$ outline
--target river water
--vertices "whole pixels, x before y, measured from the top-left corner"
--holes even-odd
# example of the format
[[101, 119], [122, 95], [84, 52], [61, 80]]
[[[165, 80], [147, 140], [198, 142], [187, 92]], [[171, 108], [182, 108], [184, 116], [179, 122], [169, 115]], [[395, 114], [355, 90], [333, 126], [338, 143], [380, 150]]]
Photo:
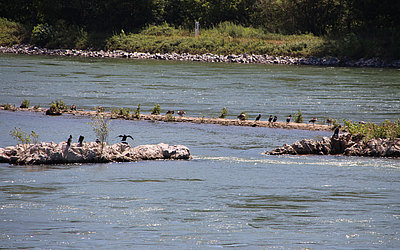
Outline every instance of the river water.
[[[400, 160], [336, 156], [265, 156], [262, 152], [304, 138], [317, 139], [332, 133], [326, 132], [247, 127], [233, 127], [204, 124], [111, 120], [110, 144], [118, 142], [117, 134], [128, 133], [135, 137], [134, 145], [158, 143], [183, 144], [191, 149], [193, 161], [152, 161], [129, 163], [59, 165], [51, 166], [12, 166], [0, 163], [0, 248], [161, 248], [172, 249], [237, 247], [254, 249], [267, 248], [297, 249], [302, 248], [330, 249], [335, 248], [400, 248]], [[48, 106], [51, 101], [61, 98], [66, 104], [76, 104], [78, 108], [91, 109], [99, 104], [107, 108], [122, 107], [134, 109], [141, 103], [143, 113], [148, 113], [157, 102], [164, 112], [169, 109], [183, 109], [190, 116], [218, 116], [222, 107], [227, 107], [231, 118], [245, 110], [250, 116], [276, 114], [280, 119], [301, 109], [306, 119], [316, 116], [321, 120], [326, 117], [380, 122], [386, 119], [398, 119], [400, 115], [400, 71], [392, 69], [374, 69], [222, 64], [108, 59], [96, 59], [0, 55], [0, 103], [20, 104], [24, 98], [29, 99], [32, 105]], [[65, 115], [58, 117], [49, 117], [39, 113], [0, 111], [0, 148], [17, 143], [8, 134], [15, 126], [39, 134], [39, 141], [65, 141], [71, 133], [75, 140], [83, 134], [88, 142], [95, 139], [88, 117]]]

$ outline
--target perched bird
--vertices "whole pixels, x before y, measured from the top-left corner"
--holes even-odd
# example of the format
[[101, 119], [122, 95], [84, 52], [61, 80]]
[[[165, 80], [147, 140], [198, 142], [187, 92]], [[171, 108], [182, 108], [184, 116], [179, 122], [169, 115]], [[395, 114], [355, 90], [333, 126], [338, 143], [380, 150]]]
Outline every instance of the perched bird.
[[236, 117], [240, 120], [245, 120], [246, 119], [245, 114], [242, 113]]
[[291, 119], [291, 115], [289, 115], [286, 120], [287, 123], [289, 123]]
[[185, 111], [179, 110], [181, 111], [176, 112], [179, 114], [177, 115], [184, 116], [186, 114]]
[[277, 116], [274, 116], [273, 121], [271, 122], [276, 122], [277, 120]]
[[71, 134], [67, 141], [67, 146], [70, 146], [72, 141], [72, 136]]
[[260, 120], [261, 116], [261, 114], [259, 114], [256, 118], [255, 120], [256, 122]]
[[84, 136], [80, 135], [79, 139], [78, 140], [78, 146], [82, 146], [83, 140], [84, 140]]
[[326, 121], [326, 122], [328, 125], [328, 126], [332, 125], [333, 121], [332, 118], [328, 118]]
[[96, 144], [97, 142], [98, 144], [102, 142], [97, 138], [96, 140]]
[[315, 124], [315, 123], [317, 120], [317, 118], [313, 117], [315, 118], [313, 118], [308, 122], [313, 123], [314, 126]]
[[341, 125], [340, 125], [336, 127], [334, 131], [334, 135], [333, 133], [332, 138], [336, 138], [336, 140], [339, 136], [339, 131], [341, 127]]
[[174, 114], [174, 110], [168, 110], [166, 113], [167, 115], [170, 114], [172, 114], [170, 115]]
[[132, 136], [128, 135], [123, 134], [125, 135], [121, 135], [117, 136], [122, 138], [121, 141], [123, 143], [128, 143], [126, 142], [127, 138], [131, 138], [133, 141], [134, 139]]
[[76, 111], [76, 105], [71, 105], [70, 108], [71, 111]]
[[270, 114], [268, 121], [268, 122], [272, 122], [273, 118], [272, 114], [271, 116]]
[[98, 112], [101, 113], [99, 112], [104, 112], [105, 108], [104, 110], [104, 107], [100, 106], [97, 107], [97, 112]]

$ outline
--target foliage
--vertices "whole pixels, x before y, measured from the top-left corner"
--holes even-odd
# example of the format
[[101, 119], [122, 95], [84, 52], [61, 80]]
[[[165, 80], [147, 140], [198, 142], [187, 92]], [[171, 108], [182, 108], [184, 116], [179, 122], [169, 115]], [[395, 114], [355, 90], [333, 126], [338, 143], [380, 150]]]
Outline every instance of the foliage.
[[112, 110], [112, 114], [120, 116], [127, 117], [129, 116], [130, 110], [129, 108], [120, 108], [118, 109], [114, 109]]
[[46, 22], [45, 24], [39, 24], [34, 27], [32, 31], [31, 38], [31, 42], [40, 46], [44, 46], [52, 39], [53, 35], [53, 30], [50, 25], [49, 26]]
[[15, 44], [19, 44], [26, 40], [27, 34], [27, 32], [23, 25], [19, 23], [10, 21], [5, 18], [0, 18], [0, 46], [11, 46]]
[[54, 106], [59, 110], [63, 110], [66, 111], [68, 110], [68, 106], [66, 105], [62, 99], [57, 99], [59, 100], [52, 101], [50, 105], [51, 105], [50, 109], [53, 105]]
[[171, 114], [167, 114], [164, 119], [165, 122], [171, 122], [175, 121], [175, 117]]
[[106, 116], [101, 114], [98, 114], [92, 118], [92, 122], [90, 123], [89, 123], [92, 127], [95, 133], [97, 138], [100, 142], [101, 146], [101, 155], [103, 152], [104, 146], [108, 139], [110, 127], [110, 119], [106, 118]]
[[244, 111], [242, 111], [240, 115], [242, 116], [242, 114], [244, 118], [241, 120], [248, 120], [248, 114]]
[[160, 115], [161, 112], [161, 108], [159, 104], [155, 104], [151, 111], [151, 114], [154, 115]]
[[346, 130], [351, 134], [356, 135], [360, 135], [364, 136], [367, 140], [372, 139], [379, 139], [377, 138], [387, 139], [385, 138], [391, 139], [400, 138], [400, 118], [399, 120], [392, 122], [388, 120], [380, 124], [370, 123], [372, 122], [364, 123], [356, 123], [349, 120], [344, 120], [344, 125]]
[[4, 110], [8, 110], [15, 111], [16, 109], [15, 105], [13, 105], [6, 103], [8, 104], [3, 104], [0, 106], [4, 107]]
[[30, 104], [30, 100], [24, 99], [21, 104], [20, 107], [21, 108], [29, 108]]
[[228, 111], [226, 107], [223, 107], [221, 111], [221, 113], [219, 117], [220, 118], [226, 118], [227, 114], [228, 116]]
[[301, 110], [299, 110], [298, 113], [297, 112], [294, 116], [294, 122], [297, 123], [302, 123], [304, 120], [304, 118], [303, 118]]
[[141, 110], [141, 104], [138, 104], [138, 106], [134, 113], [135, 117], [140, 118]]
[[32, 142], [35, 144], [37, 144], [38, 138], [40, 136], [33, 131], [31, 131], [30, 135], [29, 133], [22, 131], [22, 129], [21, 128], [17, 128], [15, 127], [14, 129], [10, 131], [10, 135], [20, 143], [23, 145], [25, 151], [26, 149], [26, 145], [31, 143]]

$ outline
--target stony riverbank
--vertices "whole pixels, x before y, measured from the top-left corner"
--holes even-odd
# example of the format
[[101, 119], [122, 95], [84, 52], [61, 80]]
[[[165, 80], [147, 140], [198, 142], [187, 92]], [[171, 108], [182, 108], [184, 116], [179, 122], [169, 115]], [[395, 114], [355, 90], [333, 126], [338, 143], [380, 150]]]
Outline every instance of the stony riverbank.
[[53, 142], [43, 142], [36, 144], [20, 144], [16, 146], [11, 146], [4, 148], [0, 148], [0, 163], [5, 163], [21, 165], [56, 164], [87, 163], [110, 162], [128, 162], [146, 160], [183, 159], [187, 160], [191, 158], [190, 151], [186, 146], [178, 145], [170, 145], [162, 143], [154, 145], [143, 145], [131, 148], [129, 144], [123, 143], [119, 143], [112, 145], [104, 145], [103, 150], [100, 143], [92, 142], [84, 143], [81, 145], [74, 143], [68, 146], [66, 142], [55, 143]]
[[291, 145], [286, 144], [279, 148], [264, 153], [268, 155], [307, 155], [311, 154], [320, 155], [340, 155], [355, 156], [378, 157], [400, 157], [400, 139], [393, 140], [387, 139], [378, 139], [364, 140], [363, 136], [353, 135], [346, 133], [348, 134], [339, 135], [337, 138], [333, 137], [325, 137], [321, 140], [317, 141], [310, 139], [305, 139], [298, 141]]
[[367, 59], [362, 58], [358, 60], [341, 60], [335, 57], [320, 58], [314, 57], [310, 57], [306, 58], [302, 57], [277, 56], [263, 55], [252, 55], [248, 54], [234, 55], [217, 55], [209, 53], [198, 55], [194, 55], [187, 53], [180, 54], [174, 53], [157, 53], [155, 54], [139, 52], [128, 52], [119, 50], [113, 51], [96, 51], [69, 49], [49, 49], [26, 45], [15, 45], [11, 47], [0, 47], [0, 53], [24, 54], [31, 55], [73, 56], [97, 58], [119, 58], [142, 59], [164, 60], [187, 61], [192, 61], [218, 63], [241, 63], [276, 64], [299, 65], [330, 66], [366, 67], [385, 67], [400, 68], [400, 60], [398, 60], [387, 62], [377, 58]]
[[[158, 121], [167, 122], [184, 122], [202, 124], [215, 124], [229, 126], [240, 126], [263, 127], [286, 129], [298, 129], [302, 130], [327, 131], [332, 130], [332, 126], [321, 124], [293, 123], [295, 122], [286, 123], [288, 122], [270, 122], [261, 120], [256, 122], [251, 120], [228, 119], [216, 118], [191, 117], [187, 116], [159, 115], [144, 114], [140, 114], [140, 116], [130, 115], [124, 116], [120, 115], [116, 115], [109, 112], [101, 112], [103, 116], [113, 119], [138, 120]], [[96, 111], [74, 110], [70, 110], [68, 111], [63, 111], [59, 114], [78, 115], [91, 117], [95, 116], [100, 113]], [[10, 110], [15, 111], [21, 111], [38, 112], [46, 114], [47, 109], [41, 108], [22, 108], [14, 107]], [[5, 110], [5, 106], [0, 106], [0, 110]]]

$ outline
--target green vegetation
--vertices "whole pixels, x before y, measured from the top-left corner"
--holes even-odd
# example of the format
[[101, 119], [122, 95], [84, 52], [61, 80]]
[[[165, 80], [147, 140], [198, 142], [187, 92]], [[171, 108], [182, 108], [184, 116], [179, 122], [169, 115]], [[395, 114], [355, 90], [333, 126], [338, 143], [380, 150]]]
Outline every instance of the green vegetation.
[[140, 119], [141, 109], [141, 104], [138, 104], [138, 106], [134, 113], [134, 116], [139, 119]]
[[151, 114], [154, 115], [160, 115], [161, 112], [161, 108], [159, 104], [155, 104], [151, 111]]
[[52, 101], [50, 105], [51, 105], [50, 108], [52, 108], [52, 106], [55, 106], [58, 110], [63, 111], [68, 111], [68, 107], [64, 102], [62, 99], [57, 99], [59, 100]]
[[362, 135], [366, 140], [373, 139], [379, 139], [377, 138], [386, 139], [393, 139], [400, 138], [400, 118], [399, 120], [392, 122], [388, 120], [380, 124], [375, 124], [370, 122], [366, 123], [356, 123], [348, 120], [344, 120], [344, 126], [347, 131], [351, 134], [356, 135]]
[[174, 122], [175, 121], [175, 117], [171, 114], [167, 114], [164, 119], [165, 122]]
[[[228, 111], [226, 107], [223, 107], [221, 111], [221, 115], [220, 113], [219, 118], [226, 118], [227, 114], [228, 116]], [[204, 118], [204, 115], [203, 116]]]
[[12, 105], [8, 103], [6, 104], [2, 104], [1, 106], [5, 109], [3, 110], [8, 110], [15, 111], [16, 109], [15, 105]]
[[[47, 0], [37, 0], [28, 2], [24, 0], [2, 0], [0, 7], [0, 44], [8, 46], [15, 44], [28, 43], [51, 48], [120, 49], [145, 52], [210, 53], [220, 54], [245, 53], [280, 55], [293, 55], [334, 56], [355, 58], [366, 57], [375, 57], [400, 59], [400, 1], [356, 0], [224, 0], [220, 1], [202, 0], [103, 0], [72, 1], [67, 4], [61, 0], [53, 0], [50, 5]], [[200, 23], [200, 35], [195, 40], [193, 28], [196, 21]]]
[[303, 123], [304, 119], [302, 115], [301, 109], [300, 111], [299, 109], [298, 114], [297, 112], [294, 116], [294, 122], [297, 123]]
[[30, 100], [24, 99], [21, 104], [20, 107], [21, 108], [29, 108], [30, 104]]
[[35, 144], [37, 144], [39, 135], [32, 131], [31, 131], [30, 135], [29, 133], [22, 131], [22, 129], [21, 128], [17, 128], [15, 127], [14, 129], [10, 131], [10, 135], [20, 143], [23, 145], [24, 150], [28, 149], [27, 148], [27, 144], [29, 144], [32, 142]]
[[130, 113], [130, 109], [128, 108], [121, 108], [117, 109], [113, 109], [111, 113], [115, 115], [120, 116], [127, 118], [128, 118]]

